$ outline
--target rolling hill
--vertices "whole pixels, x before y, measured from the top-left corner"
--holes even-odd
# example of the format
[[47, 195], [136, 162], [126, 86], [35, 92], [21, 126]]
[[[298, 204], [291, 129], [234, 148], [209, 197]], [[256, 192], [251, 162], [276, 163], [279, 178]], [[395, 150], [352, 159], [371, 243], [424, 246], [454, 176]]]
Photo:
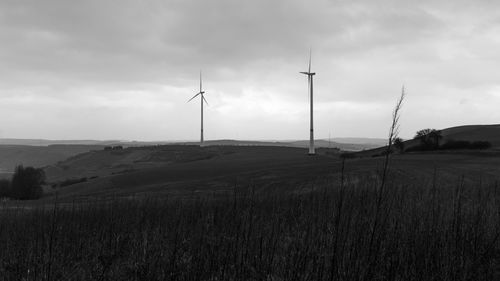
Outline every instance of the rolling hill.
[[245, 184], [253, 183], [260, 188], [265, 188], [271, 186], [278, 186], [282, 189], [295, 188], [299, 185], [329, 173], [333, 164], [338, 163], [338, 151], [331, 149], [318, 149], [318, 156], [308, 156], [303, 148], [268, 146], [212, 146], [202, 147], [190, 145], [164, 145], [166, 146], [132, 147], [121, 150], [102, 151], [94, 151], [74, 156], [65, 161], [45, 167], [48, 183], [53, 184], [69, 179], [88, 178], [85, 182], [59, 188], [61, 196], [86, 195], [134, 194], [148, 192], [157, 192], [173, 194], [184, 194], [188, 192], [231, 190], [237, 182], [241, 182]]
[[[16, 165], [22, 164], [26, 166], [30, 166], [41, 167], [54, 164], [76, 155], [94, 150], [101, 150], [106, 146], [139, 147], [165, 145], [197, 145], [197, 142], [147, 142], [129, 141], [109, 140], [105, 141], [91, 140], [55, 140], [33, 139], [6, 139], [0, 139], [0, 177], [10, 176]], [[342, 139], [338, 142], [325, 140], [316, 140], [316, 147], [335, 148], [347, 151], [355, 151], [377, 147], [381, 143], [376, 139], [350, 138]], [[308, 141], [249, 141], [227, 140], [212, 140], [205, 142], [208, 146], [264, 146], [305, 148], [309, 145]]]
[[[338, 139], [331, 141], [323, 139], [315, 139], [315, 147], [320, 148], [337, 148], [344, 151], [358, 151], [366, 149], [370, 149], [378, 147], [384, 144], [384, 140], [379, 139], [361, 138], [345, 138], [341, 139]], [[309, 146], [309, 140], [300, 140], [278, 141], [255, 141], [233, 140], [227, 139], [229, 140], [213, 140], [205, 141], [205, 144], [215, 146], [215, 145], [236, 146], [273, 146], [290, 147], [305, 148]], [[185, 143], [176, 143], [179, 144], [193, 145], [198, 143], [192, 142], [187, 142]]]
[[69, 157], [82, 153], [88, 152], [92, 150], [102, 150], [104, 146], [94, 145], [53, 145], [45, 146], [13, 145], [0, 145], [0, 176], [8, 176], [14, 170], [15, 166], [20, 164], [27, 166], [41, 167], [65, 160]]
[[[318, 149], [318, 156], [308, 156], [303, 148], [263, 146], [213, 146], [203, 147], [187, 145], [167, 145], [148, 147], [133, 147], [116, 151], [94, 151], [74, 156], [67, 160], [45, 168], [49, 184], [56, 184], [66, 180], [84, 178], [83, 182], [57, 188], [60, 198], [67, 198], [121, 196], [133, 196], [153, 193], [159, 196], [186, 196], [194, 194], [227, 194], [237, 187], [253, 187], [259, 192], [269, 193], [278, 192], [299, 192], [304, 189], [308, 190], [313, 186], [325, 186], [338, 183], [342, 163], [337, 150]], [[460, 175], [475, 175], [473, 179], [496, 177], [500, 172], [500, 153], [496, 151], [486, 153], [471, 151], [449, 152], [438, 152], [412, 153], [392, 156], [391, 161], [392, 171], [404, 180], [424, 181], [431, 177], [435, 169], [439, 169], [440, 180], [456, 183]], [[346, 176], [353, 182], [366, 177], [374, 181], [383, 161], [380, 157], [366, 157], [346, 160]]]
[[[452, 127], [439, 130], [443, 138], [440, 141], [440, 145], [450, 140], [457, 141], [467, 141], [471, 142], [478, 141], [486, 141], [491, 143], [493, 149], [495, 150], [500, 148], [500, 124], [496, 124], [492, 125], [468, 125]], [[381, 146], [379, 147], [355, 152], [351, 155], [359, 157], [368, 157], [378, 155], [385, 152], [387, 146]], [[405, 140], [404, 142], [406, 149], [419, 145], [421, 141], [414, 139]]]
[[450, 140], [479, 141], [487, 141], [491, 143], [493, 147], [500, 147], [500, 124], [493, 125], [473, 125], [459, 126], [440, 130], [444, 140]]
[[[220, 140], [207, 142], [207, 147], [201, 147], [187, 143], [174, 145], [133, 146], [115, 150], [103, 150], [104, 146], [72, 145], [50, 145], [46, 147], [20, 146], [0, 146], [0, 164], [13, 169], [12, 163], [22, 163], [26, 165], [45, 166], [48, 183], [56, 185], [67, 180], [86, 179], [82, 182], [61, 188], [61, 195], [133, 194], [145, 192], [166, 192], [172, 194], [181, 194], [187, 192], [229, 190], [237, 182], [252, 182], [263, 188], [272, 186], [284, 189], [300, 186], [319, 178], [325, 178], [333, 172], [339, 170], [339, 149], [319, 148], [317, 157], [307, 156], [305, 148], [307, 141], [269, 142]], [[470, 152], [431, 152], [402, 156], [394, 156], [405, 160], [405, 166], [414, 166], [415, 172], [424, 168], [426, 161], [440, 161], [443, 165], [452, 166], [456, 164], [446, 161], [457, 161], [463, 163], [478, 161], [474, 165], [498, 156], [493, 148], [488, 153]], [[497, 149], [500, 145], [500, 125], [475, 125], [454, 127], [441, 130], [444, 140], [481, 140], [491, 142]], [[379, 168], [374, 164], [381, 161], [377, 158], [348, 161], [358, 164], [351, 166], [352, 170], [366, 169], [372, 172]], [[355, 153], [359, 157], [370, 157], [381, 153], [385, 148], [380, 147]], [[407, 147], [418, 144], [418, 140], [407, 140]], [[316, 144], [326, 144], [333, 146], [331, 142], [319, 139]], [[366, 139], [359, 139], [352, 147], [363, 143]]]

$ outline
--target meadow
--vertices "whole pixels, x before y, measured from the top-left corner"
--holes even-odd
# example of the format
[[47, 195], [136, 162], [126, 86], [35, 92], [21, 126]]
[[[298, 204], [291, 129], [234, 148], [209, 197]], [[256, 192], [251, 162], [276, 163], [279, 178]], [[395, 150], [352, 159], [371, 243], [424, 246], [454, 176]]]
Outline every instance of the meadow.
[[[333, 174], [313, 180], [287, 192], [259, 188], [259, 182], [238, 183], [225, 193], [194, 193], [182, 197], [164, 196], [117, 197], [113, 199], [70, 202], [59, 202], [56, 198], [44, 205], [20, 205], [4, 204], [0, 212], [0, 280], [500, 280], [500, 189], [495, 178], [497, 157], [481, 157], [483, 165], [473, 173], [471, 167], [478, 166], [471, 155], [436, 155], [418, 154], [394, 159], [386, 181], [382, 183], [376, 165], [381, 159], [337, 161]], [[443, 163], [456, 163], [462, 158], [460, 166], [440, 167], [440, 158]], [[439, 159], [431, 165], [429, 159]]]

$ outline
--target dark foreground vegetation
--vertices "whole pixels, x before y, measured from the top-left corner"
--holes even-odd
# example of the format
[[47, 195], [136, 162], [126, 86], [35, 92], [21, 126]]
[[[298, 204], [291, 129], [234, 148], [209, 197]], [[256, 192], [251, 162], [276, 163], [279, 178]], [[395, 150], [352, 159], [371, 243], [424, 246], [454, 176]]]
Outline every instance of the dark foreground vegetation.
[[456, 182], [440, 180], [438, 173], [427, 181], [396, 180], [402, 175], [391, 175], [385, 186], [371, 177], [364, 178], [341, 176], [340, 180], [298, 193], [283, 195], [255, 192], [253, 188], [238, 189], [232, 194], [210, 198], [112, 200], [99, 203], [94, 202], [53, 205], [33, 208], [17, 208], [7, 205], [0, 209], [0, 280], [500, 280], [500, 191], [497, 184], [478, 179], [474, 185], [466, 178], [457, 178]]

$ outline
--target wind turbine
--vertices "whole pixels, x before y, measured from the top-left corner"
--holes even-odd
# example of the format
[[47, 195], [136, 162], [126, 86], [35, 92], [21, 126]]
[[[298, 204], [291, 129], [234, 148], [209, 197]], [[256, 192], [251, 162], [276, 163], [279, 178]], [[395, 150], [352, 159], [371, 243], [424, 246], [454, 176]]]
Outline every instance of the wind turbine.
[[202, 74], [200, 70], [200, 89], [198, 93], [190, 99], [187, 101], [189, 102], [198, 96], [202, 97], [201, 98], [201, 129], [200, 142], [200, 146], [203, 146], [204, 144], [204, 138], [203, 119], [203, 115], [204, 101], [208, 106], [208, 103], [204, 96], [204, 92], [205, 93], [202, 89]]
[[306, 72], [299, 72], [308, 76], [308, 84], [310, 95], [310, 132], [309, 151], [308, 155], [315, 155], [314, 139], [313, 118], [313, 76], [317, 73], [311, 72], [311, 62], [312, 52], [310, 49], [309, 66], [308, 71]]

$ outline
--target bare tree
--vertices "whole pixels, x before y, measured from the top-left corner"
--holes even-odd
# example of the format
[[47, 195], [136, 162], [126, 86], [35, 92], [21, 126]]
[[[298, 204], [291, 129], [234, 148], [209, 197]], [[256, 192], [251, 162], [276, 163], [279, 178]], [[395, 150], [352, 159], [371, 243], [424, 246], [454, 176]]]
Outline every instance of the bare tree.
[[439, 131], [435, 129], [431, 129], [427, 128], [429, 129], [424, 129], [417, 131], [415, 136], [414, 139], [419, 139], [423, 148], [424, 149], [438, 149], [439, 147], [440, 140], [442, 139], [441, 131]]
[[398, 138], [399, 132], [399, 127], [400, 111], [402, 107], [405, 96], [405, 89], [403, 85], [401, 95], [397, 102], [395, 107], [392, 113], [392, 123], [389, 132], [387, 149], [385, 155], [384, 164], [382, 174], [382, 180], [380, 189], [383, 189], [385, 182], [388, 168], [389, 164], [389, 158], [392, 148], [395, 139]]
[[377, 199], [375, 209], [375, 214], [370, 237], [369, 255], [371, 260], [374, 249], [373, 245], [374, 243], [375, 234], [377, 230], [380, 219], [380, 212], [382, 204], [384, 192], [384, 188], [386, 183], [387, 175], [389, 167], [390, 154], [394, 140], [398, 137], [399, 131], [399, 127], [400, 111], [402, 107], [405, 96], [405, 88], [403, 85], [401, 95], [396, 104], [392, 113], [392, 123], [390, 127], [388, 138], [388, 142], [385, 155], [381, 177], [381, 182], [379, 188], [377, 192]]

